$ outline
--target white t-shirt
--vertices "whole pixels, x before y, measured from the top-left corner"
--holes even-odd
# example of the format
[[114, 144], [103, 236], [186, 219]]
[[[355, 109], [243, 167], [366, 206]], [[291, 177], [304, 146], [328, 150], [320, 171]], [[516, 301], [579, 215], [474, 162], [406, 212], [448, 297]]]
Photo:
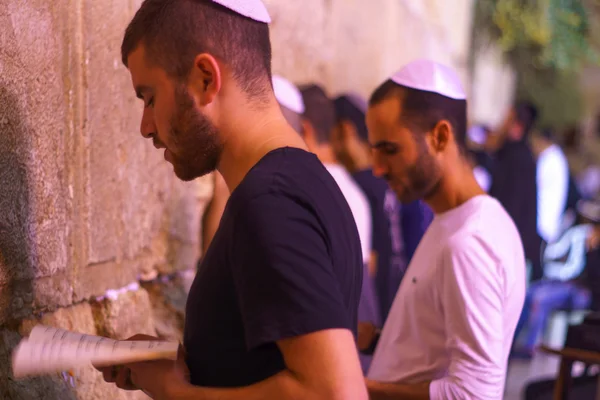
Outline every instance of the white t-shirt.
[[343, 166], [335, 164], [325, 164], [325, 166], [336, 182], [349, 205], [353, 215], [358, 231], [360, 239], [363, 257], [363, 262], [368, 263], [371, 256], [372, 242], [372, 216], [368, 199], [362, 190]]
[[502, 399], [506, 377], [507, 363], [515, 329], [523, 306], [525, 294], [525, 259], [521, 239], [511, 218], [496, 200], [485, 194], [471, 199], [457, 208], [436, 216], [420, 243], [400, 287], [385, 325], [368, 375], [370, 379], [383, 382], [416, 383], [431, 381], [430, 398], [434, 400], [475, 399]]
[[537, 162], [537, 175], [538, 205], [537, 228], [540, 235], [545, 241], [550, 243], [556, 240], [560, 235], [562, 218], [565, 210], [568, 194], [569, 172], [568, 162], [561, 148], [557, 145], [553, 144], [542, 152], [539, 156]]

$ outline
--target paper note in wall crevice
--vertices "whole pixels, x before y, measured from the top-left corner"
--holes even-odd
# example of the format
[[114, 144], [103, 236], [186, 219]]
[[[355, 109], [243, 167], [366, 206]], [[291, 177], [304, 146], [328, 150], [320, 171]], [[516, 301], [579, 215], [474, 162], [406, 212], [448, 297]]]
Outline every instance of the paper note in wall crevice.
[[103, 337], [82, 334], [55, 328], [38, 325], [32, 331], [29, 338], [24, 338], [13, 352], [12, 364], [14, 378], [21, 378], [64, 371], [92, 365], [99, 367], [118, 365], [129, 363], [162, 359], [176, 360], [179, 343], [175, 342], [155, 341], [119, 341]]

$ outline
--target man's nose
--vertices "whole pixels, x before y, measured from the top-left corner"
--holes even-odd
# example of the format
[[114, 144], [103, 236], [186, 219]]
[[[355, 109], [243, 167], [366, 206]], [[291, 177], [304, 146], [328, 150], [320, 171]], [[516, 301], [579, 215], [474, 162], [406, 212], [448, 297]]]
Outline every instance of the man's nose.
[[152, 138], [156, 133], [156, 129], [153, 118], [153, 113], [147, 106], [144, 110], [140, 126], [140, 130], [141, 134], [144, 138]]

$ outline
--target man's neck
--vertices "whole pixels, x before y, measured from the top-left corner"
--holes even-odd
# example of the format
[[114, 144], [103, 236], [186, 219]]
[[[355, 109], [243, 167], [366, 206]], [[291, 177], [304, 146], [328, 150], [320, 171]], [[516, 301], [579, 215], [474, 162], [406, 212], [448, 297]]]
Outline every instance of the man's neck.
[[447, 172], [440, 182], [436, 192], [428, 198], [424, 199], [426, 202], [436, 214], [447, 212], [463, 204], [472, 198], [476, 196], [485, 194], [475, 179], [471, 168], [466, 161], [461, 159], [458, 165], [453, 169], [448, 169]]
[[278, 105], [274, 104], [269, 109], [247, 115], [237, 123], [233, 123], [223, 129], [224, 147], [218, 167], [231, 193], [239, 185], [251, 168], [259, 162], [267, 153], [278, 148], [287, 147], [294, 147], [307, 150], [305, 143], [286, 121], [282, 114]]

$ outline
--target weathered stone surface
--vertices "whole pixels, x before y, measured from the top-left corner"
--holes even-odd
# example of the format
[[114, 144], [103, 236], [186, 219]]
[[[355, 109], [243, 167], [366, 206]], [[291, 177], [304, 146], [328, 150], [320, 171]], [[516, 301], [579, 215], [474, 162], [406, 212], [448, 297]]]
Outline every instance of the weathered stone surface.
[[154, 326], [154, 321], [148, 293], [145, 289], [140, 289], [133, 291], [127, 291], [118, 295], [116, 299], [107, 298], [99, 302], [93, 303], [92, 307], [97, 328], [100, 335], [118, 339], [126, 339], [136, 334], [143, 334], [156, 336], [156, 330]]
[[26, 379], [17, 381], [12, 376], [12, 371], [11, 362], [13, 349], [17, 346], [22, 337], [18, 333], [3, 328], [0, 332], [0, 398], [4, 400], [54, 399], [67, 400], [75, 400], [78, 398], [76, 394], [61, 377], [58, 373], [51, 376]]
[[64, 182], [65, 160], [63, 156], [64, 140], [63, 127], [65, 116], [62, 64], [65, 48], [61, 41], [62, 33], [60, 16], [66, 12], [66, 1], [53, 2], [6, 0], [0, 6], [0, 94], [0, 188], [0, 268], [7, 268], [10, 279], [24, 280], [53, 274], [66, 268], [65, 227], [65, 204], [66, 186]]
[[157, 281], [142, 284], [142, 286], [148, 293], [152, 309], [153, 319], [158, 337], [166, 340], [183, 341], [183, 335], [185, 307], [187, 296], [187, 289], [182, 279], [176, 275], [169, 279], [164, 279]]
[[80, 274], [74, 285], [74, 301], [78, 302], [102, 296], [109, 290], [123, 287], [137, 280], [138, 271], [139, 265], [135, 262], [129, 263], [107, 263], [90, 266], [85, 268]]
[[102, 2], [86, 0], [84, 4], [83, 24], [85, 41], [85, 58], [87, 87], [87, 120], [86, 133], [89, 143], [88, 151], [89, 161], [89, 196], [90, 218], [95, 222], [89, 226], [89, 262], [93, 264], [135, 257], [142, 248], [149, 246], [154, 235], [158, 233], [164, 211], [164, 202], [169, 191], [173, 174], [162, 158], [162, 154], [154, 149], [149, 141], [143, 139], [139, 133], [139, 124], [141, 120], [142, 103], [135, 98], [128, 72], [121, 62], [119, 51], [124, 30], [131, 17], [128, 0]]
[[[72, 303], [73, 293], [73, 288], [69, 278], [66, 274], [62, 273], [49, 277], [39, 278], [33, 282], [34, 303], [33, 305], [35, 310], [40, 310], [53, 309], [57, 307], [64, 307], [69, 305]], [[26, 304], [28, 297], [23, 297], [24, 303]]]
[[28, 280], [22, 281], [13, 280], [8, 284], [0, 285], [0, 326], [9, 323], [14, 322], [27, 317], [32, 313], [33, 309], [34, 291], [33, 293], [32, 281]]

